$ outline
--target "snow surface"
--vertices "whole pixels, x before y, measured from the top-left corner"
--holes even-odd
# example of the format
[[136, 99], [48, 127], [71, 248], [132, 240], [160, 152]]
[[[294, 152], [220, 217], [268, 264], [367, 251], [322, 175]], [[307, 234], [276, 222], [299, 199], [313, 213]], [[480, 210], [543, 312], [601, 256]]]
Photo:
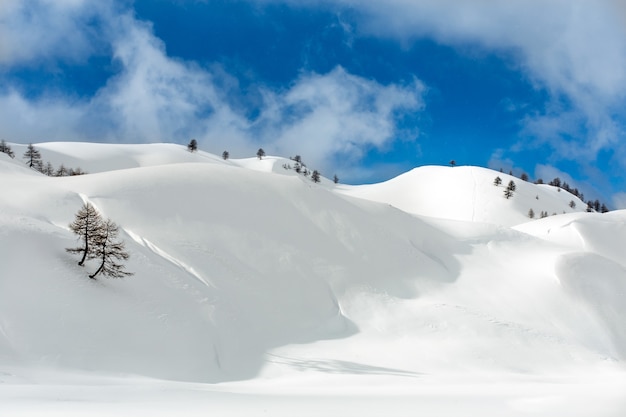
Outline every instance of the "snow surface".
[[[571, 194], [515, 179], [518, 189], [509, 201], [502, 196], [508, 175], [477, 167], [421, 167], [384, 183], [362, 186], [335, 185], [326, 178], [319, 184], [282, 167], [288, 160], [276, 157], [228, 160], [173, 144], [127, 145], [76, 143], [36, 143], [46, 161], [89, 171], [89, 175], [53, 178], [31, 171], [18, 159], [24, 150], [11, 143], [17, 159], [0, 154], [0, 259], [0, 415], [204, 415], [211, 411], [223, 415], [413, 415], [554, 416], [620, 416], [626, 414], [626, 249], [626, 211], [599, 214], [570, 209]], [[131, 257], [126, 267], [136, 275], [123, 279], [87, 278], [97, 265], [78, 266], [76, 257], [64, 251], [77, 243], [68, 226], [84, 200], [118, 224]], [[528, 209], [566, 214], [530, 221]], [[493, 186], [494, 177], [501, 176], [504, 186]]]

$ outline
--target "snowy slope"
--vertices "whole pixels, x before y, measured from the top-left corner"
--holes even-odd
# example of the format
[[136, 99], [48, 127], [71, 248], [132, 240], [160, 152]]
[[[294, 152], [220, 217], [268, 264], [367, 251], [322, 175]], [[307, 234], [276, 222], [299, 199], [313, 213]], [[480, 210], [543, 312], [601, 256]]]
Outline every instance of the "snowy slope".
[[[548, 185], [536, 185], [506, 174], [484, 168], [468, 166], [451, 167], [435, 166], [424, 166], [412, 170], [383, 183], [351, 187], [347, 187], [341, 192], [357, 197], [390, 204], [407, 212], [426, 216], [467, 221], [491, 223], [510, 226], [529, 221], [528, 213], [531, 208], [538, 218], [543, 210], [550, 215], [584, 211], [586, 204], [570, 193]], [[516, 190], [510, 199], [504, 198], [504, 191], [511, 180], [516, 183]], [[502, 185], [494, 186], [495, 177], [501, 177]], [[569, 205], [574, 200], [576, 206], [573, 210]]]
[[[220, 383], [220, 392], [253, 394], [252, 404], [264, 404], [269, 393], [311, 405], [330, 395], [367, 396], [389, 405], [388, 395], [402, 393], [413, 408], [425, 400], [423, 386], [435, 384], [438, 398], [451, 394], [483, 415], [512, 415], [521, 398], [539, 390], [562, 399], [538, 410], [569, 410], [571, 415], [581, 415], [582, 394], [604, 398], [603, 416], [626, 409], [620, 399], [626, 355], [626, 268], [622, 242], [626, 241], [626, 211], [605, 214], [571, 213], [531, 221], [526, 215], [530, 203], [543, 202], [534, 211], [569, 209], [570, 194], [517, 181], [518, 190], [512, 200], [502, 198], [503, 187], [493, 187], [494, 171], [470, 167], [423, 167], [386, 183], [360, 187], [336, 186], [326, 180], [318, 184], [283, 168], [284, 158], [225, 160], [206, 153], [191, 154], [178, 145], [109, 145], [53, 143], [40, 145], [44, 159], [94, 172], [84, 176], [49, 178], [0, 153], [0, 255], [0, 399], [15, 416], [23, 405], [15, 394], [21, 384], [65, 384], [65, 380], [98, 380], [93, 384], [146, 384], [146, 391], [166, 392], [174, 403], [182, 398], [207, 406], [186, 390], [207, 390], [206, 386], [156, 385], [129, 375], [185, 382]], [[67, 226], [84, 200], [119, 224], [131, 258], [126, 267], [136, 275], [117, 280], [87, 278], [97, 265], [78, 266], [76, 257], [63, 250], [77, 243]], [[492, 390], [497, 381], [508, 381], [509, 390], [481, 394], [506, 408], [495, 409], [461, 399], [470, 385]], [[601, 394], [577, 386], [566, 393], [582, 376], [584, 381], [603, 381]], [[88, 391], [78, 390], [74, 402], [107, 401], [107, 394], [94, 401]], [[22, 397], [48, 404], [36, 390]], [[361, 409], [359, 415], [377, 415], [375, 406]], [[300, 409], [287, 407], [274, 415], [292, 415]], [[437, 402], [425, 410], [451, 411]], [[555, 380], [568, 381], [563, 389], [552, 386]], [[231, 401], [219, 394], [219, 405]], [[301, 394], [317, 392], [306, 401]], [[101, 382], [112, 375], [116, 382]], [[536, 389], [528, 382], [545, 384]], [[429, 194], [428, 202], [416, 199]]]

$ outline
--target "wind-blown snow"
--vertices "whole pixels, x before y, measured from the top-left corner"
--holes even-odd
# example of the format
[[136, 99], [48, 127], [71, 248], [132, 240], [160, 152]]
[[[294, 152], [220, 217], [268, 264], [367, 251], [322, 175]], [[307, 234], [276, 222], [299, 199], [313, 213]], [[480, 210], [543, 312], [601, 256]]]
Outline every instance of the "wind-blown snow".
[[[0, 408], [11, 415], [52, 408], [56, 397], [65, 397], [83, 413], [170, 414], [184, 401], [192, 415], [210, 407], [219, 414], [262, 414], [263, 406], [277, 415], [314, 414], [321, 400], [342, 415], [374, 415], [397, 402], [406, 406], [398, 415], [413, 415], [422, 408], [437, 416], [470, 409], [482, 415], [553, 415], [567, 410], [567, 415], [620, 415], [625, 409], [623, 361], [626, 357], [626, 259], [622, 244], [626, 239], [626, 212], [586, 213], [569, 208], [570, 193], [517, 180], [514, 198], [503, 198], [508, 175], [477, 167], [422, 167], [382, 184], [352, 187], [325, 180], [318, 184], [282, 166], [290, 161], [275, 157], [226, 160], [203, 152], [191, 153], [179, 145], [116, 145], [49, 143], [37, 145], [46, 161], [92, 172], [84, 176], [52, 178], [31, 171], [18, 159], [23, 150], [14, 144], [15, 161], [0, 153], [0, 254]], [[97, 265], [78, 266], [76, 258], [64, 250], [77, 242], [68, 225], [85, 199], [118, 224], [131, 257], [126, 266], [135, 275], [124, 279], [87, 278]], [[569, 213], [533, 220], [526, 217], [529, 207], [536, 212]], [[117, 387], [138, 386], [118, 401]], [[494, 177], [501, 176], [504, 186], [493, 186]], [[602, 406], [588, 406], [588, 401], [602, 402]], [[452, 395], [453, 406], [442, 399]]]

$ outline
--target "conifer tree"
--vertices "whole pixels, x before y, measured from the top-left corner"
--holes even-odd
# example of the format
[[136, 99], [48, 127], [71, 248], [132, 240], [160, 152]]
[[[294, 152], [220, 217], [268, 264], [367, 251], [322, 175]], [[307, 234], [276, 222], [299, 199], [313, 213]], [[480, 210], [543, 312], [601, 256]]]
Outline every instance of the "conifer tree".
[[83, 241], [83, 245], [81, 247], [73, 248], [67, 248], [66, 251], [72, 253], [82, 253], [83, 255], [78, 265], [83, 266], [85, 260], [93, 257], [93, 246], [96, 236], [102, 233], [104, 223], [101, 216], [96, 210], [91, 203], [86, 202], [76, 214], [75, 219], [69, 226], [70, 230], [76, 234]]
[[94, 237], [93, 248], [93, 258], [100, 259], [101, 262], [99, 268], [92, 274], [88, 276], [93, 279], [100, 273], [113, 278], [120, 278], [134, 274], [124, 271], [124, 265], [117, 262], [127, 260], [130, 256], [124, 249], [124, 242], [116, 240], [119, 230], [117, 225], [108, 218], [99, 233]]
[[27, 149], [23, 156], [26, 160], [29, 167], [36, 170], [40, 172], [43, 170], [43, 166], [42, 159], [40, 152], [30, 143], [27, 147]]
[[535, 217], [535, 214], [533, 209], [531, 207], [528, 212], [528, 217], [532, 219]]
[[223, 160], [225, 160], [229, 159], [229, 152], [227, 151], [223, 151], [222, 156]]
[[335, 183], [336, 185], [339, 181], [339, 179], [337, 175], [335, 174], [333, 178], [334, 185]]
[[49, 162], [48, 161], [42, 171], [45, 175], [49, 176], [53, 176], [55, 172], [55, 171], [51, 163]]
[[256, 156], [260, 159], [262, 159], [265, 155], [265, 151], [261, 148], [260, 147], [256, 154]]
[[316, 170], [315, 169], [312, 173], [311, 178], [312, 181], [316, 183], [319, 183], [320, 181], [320, 173]]
[[193, 152], [197, 151], [197, 143], [196, 139], [191, 139], [191, 140], [187, 146], [189, 151], [193, 153]]
[[509, 199], [509, 198], [513, 196], [513, 192], [515, 191], [516, 187], [516, 186], [513, 180], [511, 180], [508, 185], [506, 189], [504, 191], [505, 198]]
[[494, 179], [493, 185], [494, 183], [494, 186], [498, 186], [502, 183], [502, 179], [498, 176]]

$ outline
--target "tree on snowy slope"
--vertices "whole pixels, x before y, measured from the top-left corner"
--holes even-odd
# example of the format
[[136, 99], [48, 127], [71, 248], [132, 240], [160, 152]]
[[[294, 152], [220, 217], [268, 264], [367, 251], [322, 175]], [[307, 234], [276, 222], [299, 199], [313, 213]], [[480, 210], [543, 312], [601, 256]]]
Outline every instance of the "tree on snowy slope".
[[193, 152], [197, 151], [198, 144], [197, 143], [196, 139], [191, 139], [191, 140], [187, 146], [189, 151], [193, 153]]
[[256, 156], [260, 159], [261, 159], [266, 155], [265, 151], [261, 148], [260, 147], [256, 154]]
[[41, 172], [43, 168], [42, 158], [40, 152], [30, 143], [27, 148], [26, 152], [24, 153], [23, 158], [27, 160], [29, 167]]
[[0, 140], [0, 152], [5, 153], [8, 155], [12, 158], [16, 157], [11, 149], [10, 145], [9, 145], [4, 141], [6, 140]]
[[72, 253], [82, 253], [83, 255], [78, 265], [83, 266], [86, 259], [94, 258], [93, 251], [93, 246], [96, 236], [102, 233], [104, 225], [103, 219], [100, 215], [90, 203], [86, 202], [76, 214], [75, 219], [68, 227], [83, 240], [83, 246], [76, 248], [66, 248], [66, 251]]
[[509, 198], [513, 196], [513, 192], [515, 191], [516, 187], [516, 186], [513, 180], [511, 180], [508, 185], [504, 192], [505, 198], [509, 199]]
[[93, 248], [93, 257], [102, 260], [99, 268], [92, 274], [88, 276], [93, 279], [100, 273], [113, 278], [120, 278], [126, 276], [133, 275], [132, 273], [124, 271], [124, 265], [116, 262], [129, 259], [129, 255], [124, 249], [124, 242], [116, 240], [119, 232], [118, 226], [108, 218], [103, 226], [102, 230], [94, 237]]

